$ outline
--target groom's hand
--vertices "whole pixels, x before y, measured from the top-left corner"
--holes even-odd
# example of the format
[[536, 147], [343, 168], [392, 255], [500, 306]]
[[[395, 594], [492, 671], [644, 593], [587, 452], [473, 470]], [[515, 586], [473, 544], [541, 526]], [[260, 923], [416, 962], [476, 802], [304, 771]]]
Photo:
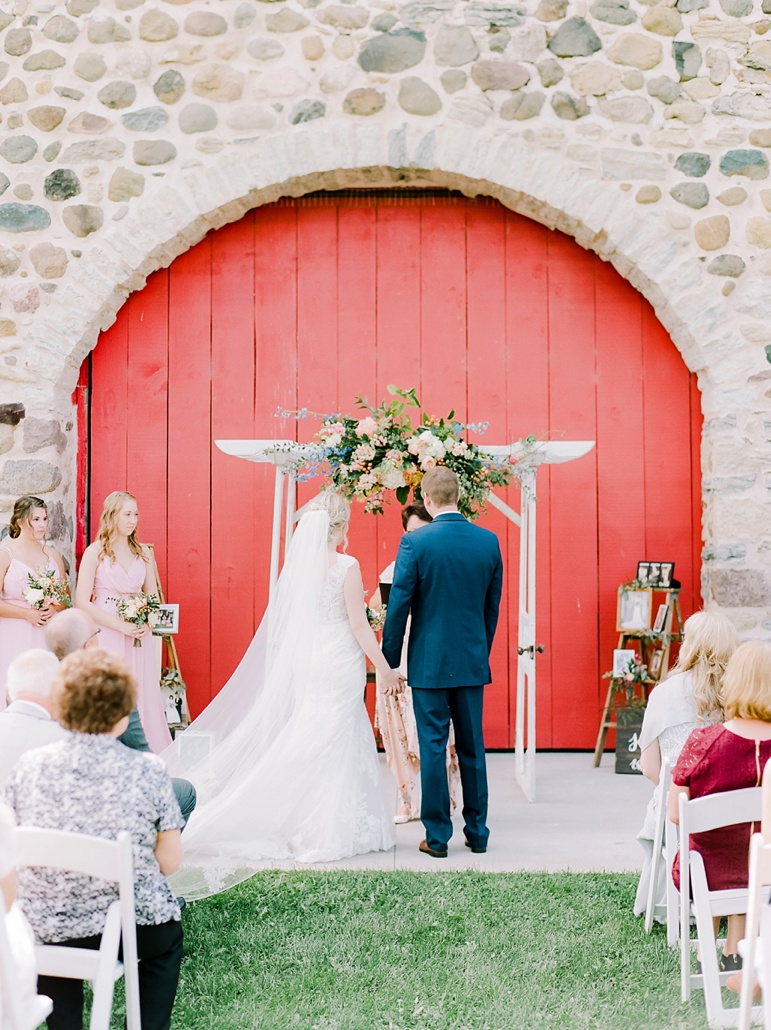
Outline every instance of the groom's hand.
[[400, 673], [398, 669], [390, 669], [388, 674], [382, 677], [382, 685], [384, 694], [391, 696], [401, 693], [404, 687], [406, 681]]

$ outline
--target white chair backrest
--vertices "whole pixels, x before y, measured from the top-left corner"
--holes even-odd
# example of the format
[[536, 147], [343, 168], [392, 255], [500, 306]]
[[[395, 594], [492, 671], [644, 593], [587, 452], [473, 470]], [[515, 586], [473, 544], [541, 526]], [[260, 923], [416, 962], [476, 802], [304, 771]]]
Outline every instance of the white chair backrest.
[[52, 1007], [50, 999], [39, 995], [24, 993], [22, 978], [15, 959], [7, 926], [8, 922], [2, 897], [0, 895], [0, 1025], [8, 1030], [35, 1030], [51, 1011]]
[[686, 825], [688, 834], [701, 833], [715, 828], [744, 823], [760, 822], [762, 799], [760, 787], [750, 787], [737, 790], [717, 793], [686, 801], [685, 795], [681, 795], [679, 801], [681, 838], [686, 837], [684, 844], [688, 845], [685, 829]]
[[[739, 1020], [738, 1024], [739, 1030], [748, 1030], [752, 1019], [753, 984], [757, 980], [756, 965], [757, 942], [761, 923], [762, 901], [761, 895], [763, 886], [771, 883], [771, 844], [765, 843], [761, 833], [755, 833], [750, 843], [749, 880], [749, 894], [743, 956], [744, 960], [744, 974], [742, 980]], [[769, 1013], [770, 1005], [767, 1000], [764, 1006], [766, 1027], [770, 1024]], [[763, 940], [763, 950], [771, 953], [771, 940]], [[766, 996], [771, 988], [771, 984], [766, 983], [762, 985]]]

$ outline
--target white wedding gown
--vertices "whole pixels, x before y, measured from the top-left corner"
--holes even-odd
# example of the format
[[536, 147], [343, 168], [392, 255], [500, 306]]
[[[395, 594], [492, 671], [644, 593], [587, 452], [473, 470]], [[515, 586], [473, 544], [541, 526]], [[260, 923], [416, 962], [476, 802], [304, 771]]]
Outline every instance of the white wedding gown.
[[[277, 859], [292, 859], [302, 862], [325, 862], [394, 846], [392, 814], [393, 799], [384, 796], [376, 747], [363, 699], [366, 676], [365, 657], [349, 625], [343, 590], [346, 573], [355, 559], [340, 553], [323, 578], [315, 615], [293, 643], [294, 658], [301, 666], [297, 695], [289, 713], [275, 714], [284, 699], [264, 700], [239, 713], [246, 703], [236, 684], [243, 665], [250, 671], [260, 660], [260, 632], [233, 678], [229, 732], [202, 762], [184, 761], [186, 734], [197, 732], [198, 719], [165, 756], [173, 775], [187, 775], [199, 791], [199, 804], [183, 834], [184, 866], [171, 880], [173, 889], [191, 901], [231, 887]], [[228, 702], [229, 683], [209, 708]]]

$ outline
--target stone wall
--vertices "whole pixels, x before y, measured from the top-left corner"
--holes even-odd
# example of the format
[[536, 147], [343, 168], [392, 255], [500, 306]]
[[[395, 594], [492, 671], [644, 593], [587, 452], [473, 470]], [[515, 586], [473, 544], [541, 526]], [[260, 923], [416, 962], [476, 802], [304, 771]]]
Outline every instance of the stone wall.
[[31, 489], [52, 498], [55, 537], [71, 553], [75, 441], [70, 397], [80, 363], [130, 291], [217, 226], [282, 195], [357, 186], [440, 186], [494, 196], [510, 208], [570, 234], [606, 259], [651, 300], [689, 367], [698, 372], [703, 397], [704, 597], [730, 609], [745, 634], [771, 636], [771, 526], [768, 519], [771, 455], [771, 0], [626, 0], [501, 2], [497, 0], [275, 0], [8, 0], [0, 18], [0, 521], [17, 494]]

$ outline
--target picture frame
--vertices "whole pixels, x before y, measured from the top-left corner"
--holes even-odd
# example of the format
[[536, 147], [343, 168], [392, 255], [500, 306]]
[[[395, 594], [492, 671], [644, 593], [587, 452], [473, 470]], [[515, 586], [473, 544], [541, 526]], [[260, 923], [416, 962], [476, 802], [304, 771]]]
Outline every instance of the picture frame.
[[646, 561], [640, 561], [637, 565], [637, 570], [635, 578], [638, 583], [647, 586], [648, 584], [649, 576], [650, 562]]
[[663, 649], [655, 649], [651, 656], [648, 668], [648, 675], [651, 680], [658, 681], [661, 674], [664, 651]]
[[675, 562], [665, 561], [653, 561], [647, 560], [638, 562], [635, 580], [642, 587], [646, 587], [662, 589], [672, 589]]
[[179, 604], [172, 604], [164, 603], [159, 606], [156, 623], [152, 630], [153, 634], [163, 636], [173, 635], [179, 633]]
[[615, 678], [621, 678], [628, 670], [630, 661], [636, 660], [636, 652], [632, 649], [614, 649], [613, 654], [612, 676]]
[[630, 588], [622, 586], [618, 591], [617, 614], [617, 622], [616, 631], [621, 633], [642, 632], [650, 629], [652, 610], [652, 591], [650, 587], [640, 588]]
[[659, 582], [659, 586], [663, 588], [671, 588], [673, 585], [675, 562], [661, 562], [661, 572]]
[[655, 633], [661, 633], [666, 631], [669, 611], [669, 605], [665, 603], [659, 604], [659, 607], [652, 628]]

